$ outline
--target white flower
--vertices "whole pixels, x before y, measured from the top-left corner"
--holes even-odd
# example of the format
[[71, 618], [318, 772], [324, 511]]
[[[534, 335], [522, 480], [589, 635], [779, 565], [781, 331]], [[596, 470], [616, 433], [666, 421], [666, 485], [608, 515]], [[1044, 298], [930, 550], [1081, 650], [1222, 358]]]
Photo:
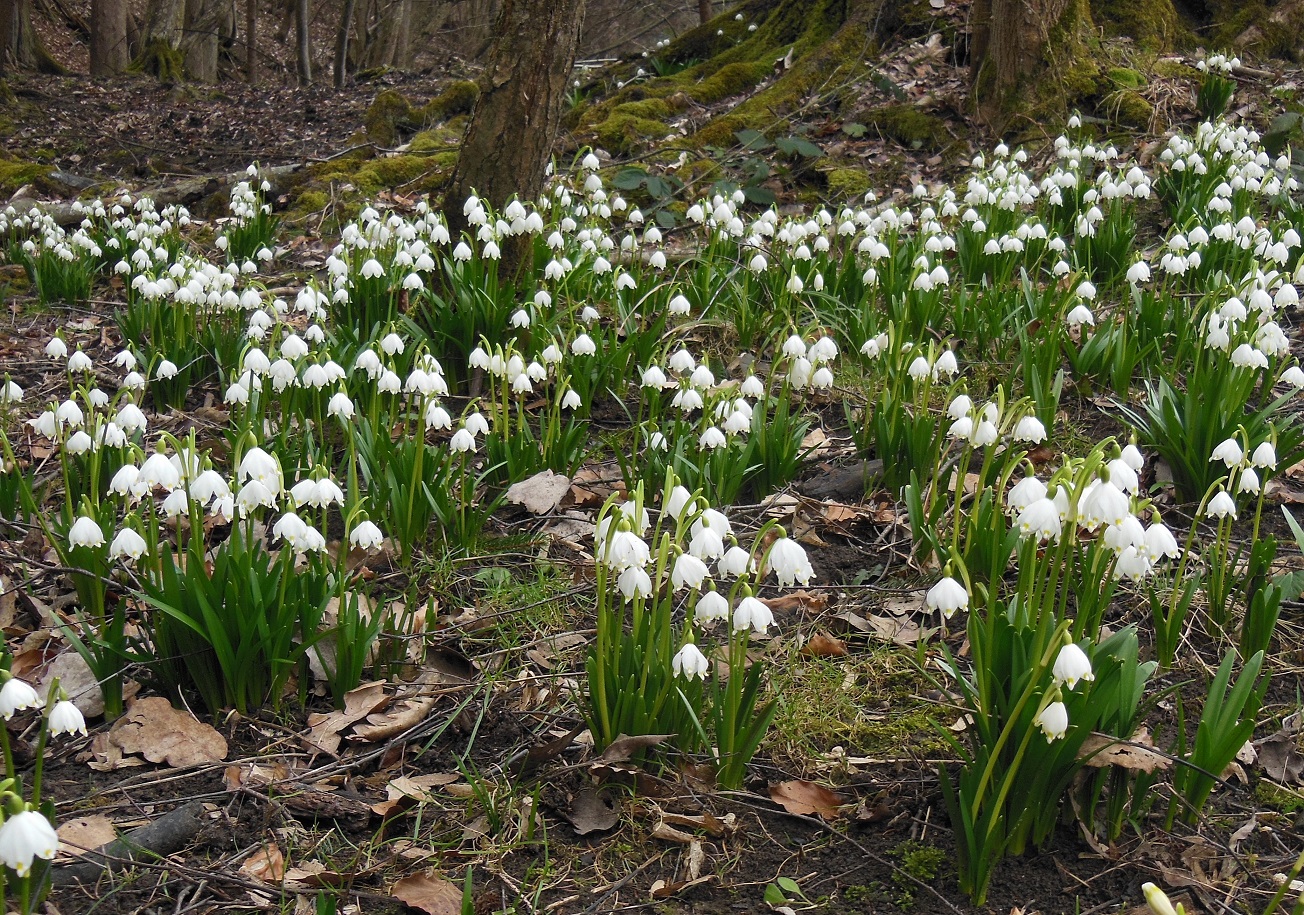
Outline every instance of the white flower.
[[50, 736], [57, 736], [63, 734], [80, 734], [85, 737], [87, 733], [86, 723], [82, 713], [72, 701], [63, 700], [56, 703], [49, 715], [48, 719]]
[[345, 392], [341, 391], [332, 396], [327, 407], [327, 412], [330, 416], [339, 417], [346, 419], [352, 419], [355, 413], [354, 405]]
[[907, 370], [910, 377], [917, 381], [922, 380], [930, 376], [931, 368], [927, 359], [922, 356], [918, 356], [912, 361]]
[[696, 619], [700, 624], [728, 618], [729, 614], [729, 605], [727, 599], [713, 589], [701, 595], [696, 605], [694, 613]]
[[1243, 452], [1235, 438], [1228, 438], [1217, 445], [1210, 456], [1209, 461], [1222, 461], [1229, 469], [1241, 464], [1244, 456]]
[[372, 522], [368, 520], [363, 520], [350, 531], [349, 542], [352, 547], [368, 550], [379, 548], [383, 542], [383, 535], [379, 528]]
[[1275, 469], [1277, 465], [1277, 459], [1275, 449], [1271, 441], [1264, 440], [1254, 451], [1251, 458], [1251, 463], [1256, 467], [1266, 469]]
[[1058, 539], [1061, 532], [1061, 520], [1058, 508], [1051, 499], [1043, 497], [1028, 504], [1019, 514], [1018, 527], [1022, 535], [1035, 537], [1039, 542]]
[[100, 527], [95, 520], [87, 516], [80, 516], [74, 523], [68, 533], [68, 539], [71, 547], [86, 547], [97, 548], [105, 544], [105, 537]]
[[937, 582], [928, 592], [926, 596], [926, 604], [930, 609], [941, 612], [945, 618], [949, 619], [956, 611], [966, 609], [969, 601], [969, 594], [959, 582], [948, 575]]
[[57, 851], [59, 841], [57, 833], [43, 814], [33, 810], [27, 810], [9, 817], [0, 828], [0, 862], [14, 870], [18, 877], [25, 877], [30, 869], [33, 858], [52, 859]]
[[109, 554], [110, 558], [116, 560], [126, 557], [134, 561], [139, 559], [145, 552], [147, 548], [146, 542], [140, 534], [130, 527], [124, 527], [118, 533], [110, 545]]
[[732, 627], [737, 633], [750, 628], [757, 632], [765, 632], [773, 622], [773, 614], [769, 607], [762, 601], [752, 596], [745, 596], [733, 611]]
[[586, 334], [582, 333], [572, 341], [570, 349], [573, 355], [578, 356], [595, 354], [597, 347], [593, 340]]
[[79, 349], [72, 354], [68, 359], [67, 368], [69, 372], [77, 372], [88, 373], [93, 370], [93, 364], [90, 358], [83, 352]]
[[[1142, 890], [1148, 906], [1154, 915], [1178, 915], [1177, 911], [1166, 894], [1152, 882], [1142, 883]], [[1204, 60], [1199, 63], [1204, 64]]]
[[59, 360], [64, 359], [67, 355], [67, 347], [63, 340], [57, 337], [53, 337], [47, 344], [44, 351], [46, 355], [53, 359]]
[[1054, 701], [1041, 710], [1034, 719], [1033, 723], [1042, 730], [1048, 742], [1058, 739], [1063, 737], [1067, 730], [1068, 724], [1068, 718], [1067, 709], [1062, 701]]
[[456, 453], [464, 453], [474, 451], [476, 447], [475, 436], [464, 426], [454, 433], [449, 443], [450, 450]]
[[1095, 677], [1091, 667], [1090, 661], [1086, 654], [1078, 645], [1070, 643], [1061, 648], [1053, 667], [1053, 676], [1057, 682], [1066, 685], [1070, 690], [1074, 689], [1079, 681], [1094, 681]]
[[721, 577], [737, 577], [755, 571], [755, 563], [750, 553], [741, 547], [735, 545], [729, 548], [718, 561], [717, 568]]
[[1144, 468], [1144, 457], [1138, 448], [1133, 444], [1129, 444], [1121, 450], [1120, 459], [1132, 469], [1138, 473]]
[[25, 681], [12, 676], [0, 690], [0, 717], [7, 721], [11, 719], [17, 711], [38, 707], [41, 702], [40, 698], [33, 687]]
[[1046, 429], [1037, 417], [1029, 415], [1019, 419], [1012, 437], [1017, 442], [1041, 443], [1046, 437]]
[[769, 565], [774, 569], [780, 587], [791, 587], [796, 581], [803, 585], [808, 584], [815, 574], [804, 548], [796, 541], [784, 536], [776, 539], [770, 550]]
[[282, 491], [283, 485], [280, 465], [274, 457], [259, 447], [253, 447], [248, 450], [243, 457], [237, 471], [237, 477], [241, 482], [252, 480], [262, 483], [274, 497]]
[[1102, 525], [1119, 525], [1130, 512], [1130, 503], [1128, 497], [1112, 482], [1098, 480], [1091, 484], [1079, 499], [1078, 506], [1078, 516], [1082, 526], [1093, 530]]
[[695, 677], [704, 679], [709, 669], [709, 661], [692, 642], [684, 644], [678, 653], [672, 658], [672, 670], [675, 676], [681, 676], [691, 679]]
[[688, 553], [683, 553], [677, 557], [671, 571], [671, 583], [674, 590], [678, 591], [686, 589], [699, 590], [710, 573], [708, 568], [702, 560]]
[[1247, 467], [1242, 471], [1238, 480], [1237, 493], [1245, 493], [1256, 495], [1261, 491], [1261, 483], [1258, 475], [1252, 467]]
[[1158, 561], [1162, 558], [1176, 558], [1180, 556], [1182, 551], [1170, 530], [1161, 522], [1154, 522], [1146, 529], [1144, 546], [1140, 549], [1152, 563]]
[[14, 403], [23, 400], [23, 389], [13, 381], [7, 380], [0, 387], [0, 404]]
[[1206, 517], [1222, 519], [1229, 516], [1234, 520], [1237, 516], [1235, 501], [1225, 490], [1219, 490], [1209, 502], [1206, 508]]
[[717, 427], [711, 426], [706, 429], [699, 437], [699, 448], [704, 451], [714, 450], [723, 446], [728, 442], [725, 433]]
[[1066, 317], [1066, 321], [1070, 327], [1079, 327], [1083, 325], [1091, 326], [1095, 325], [1094, 317], [1090, 309], [1085, 304], [1079, 304], [1069, 311]]
[[649, 597], [652, 592], [652, 583], [649, 575], [643, 567], [638, 565], [634, 565], [621, 570], [617, 580], [617, 587], [626, 600], [632, 600], [638, 597]]

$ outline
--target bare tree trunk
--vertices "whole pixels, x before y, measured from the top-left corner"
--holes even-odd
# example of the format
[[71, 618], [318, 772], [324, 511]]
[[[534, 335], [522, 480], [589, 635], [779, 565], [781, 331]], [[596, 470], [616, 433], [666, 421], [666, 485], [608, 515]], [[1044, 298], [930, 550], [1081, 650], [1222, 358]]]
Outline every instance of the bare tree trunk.
[[91, 77], [103, 77], [115, 75], [124, 71], [130, 63], [130, 52], [127, 33], [127, 7], [124, 0], [91, 0], [90, 64]]
[[186, 0], [185, 9], [186, 23], [182, 45], [186, 71], [190, 78], [200, 82], [216, 82], [218, 75], [218, 61], [222, 36], [230, 33], [233, 26], [232, 20], [233, 10], [228, 0]]
[[183, 76], [183, 57], [180, 48], [185, 9], [185, 0], [150, 0], [147, 10], [145, 24], [142, 30], [140, 51], [132, 66], [153, 73], [163, 82], [179, 82]]
[[45, 74], [60, 75], [67, 73], [66, 69], [51, 57], [32, 26], [31, 0], [0, 0], [0, 76], [9, 68], [31, 69]]
[[712, 0], [698, 0], [698, 8], [700, 23], [703, 24], [707, 23], [713, 16]]
[[[560, 122], [568, 77], [573, 68], [586, 0], [505, 0], [494, 28], [494, 41], [481, 82], [481, 93], [473, 111], [444, 202], [444, 212], [454, 238], [467, 227], [461, 207], [473, 191], [498, 208], [514, 197], [530, 200], [539, 196]], [[522, 254], [513, 246], [504, 252], [504, 269], [511, 273]]]
[[346, 0], [342, 13], [337, 35], [334, 60], [334, 87], [339, 90], [344, 86], [347, 68], [349, 39], [355, 5], [355, 0]]
[[257, 21], [258, 21], [256, 0], [245, 0], [246, 79], [249, 84], [254, 86], [258, 81], [257, 32]]
[[299, 82], [301, 86], [312, 85], [312, 72], [309, 0], [296, 0], [295, 11], [295, 25], [297, 52], [297, 65]]
[[1051, 68], [1064, 69], [1082, 49], [1078, 35], [1091, 24], [1088, 0], [976, 0], [971, 10], [973, 26], [971, 69], [978, 114], [987, 123], [1000, 129], [1007, 125], [1024, 100], [1044, 89], [1046, 81], [1041, 79]]

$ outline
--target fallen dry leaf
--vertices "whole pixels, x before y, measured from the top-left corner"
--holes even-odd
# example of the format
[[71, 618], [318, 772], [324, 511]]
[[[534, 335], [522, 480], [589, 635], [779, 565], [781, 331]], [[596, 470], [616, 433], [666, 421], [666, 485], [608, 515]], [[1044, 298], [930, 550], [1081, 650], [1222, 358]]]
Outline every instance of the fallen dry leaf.
[[632, 736], [620, 735], [607, 746], [600, 758], [600, 762], [608, 764], [625, 761], [646, 749], [661, 744], [674, 735], [662, 734], [660, 735], [638, 735]]
[[308, 721], [311, 730], [305, 739], [310, 747], [336, 756], [342, 740], [341, 732], [387, 704], [390, 699], [384, 688], [384, 681], [375, 681], [356, 688], [345, 694], [345, 707], [342, 711], [309, 714]]
[[116, 829], [111, 819], [101, 814], [67, 820], [59, 826], [57, 832], [60, 840], [59, 851], [61, 855], [77, 856], [88, 850], [97, 849], [117, 839]]
[[1257, 742], [1258, 760], [1265, 774], [1272, 780], [1284, 785], [1298, 784], [1304, 771], [1304, 755], [1300, 751], [1299, 743], [1302, 715], [1297, 712], [1284, 719], [1280, 731]]
[[511, 485], [508, 489], [505, 497], [507, 502], [524, 506], [528, 512], [538, 515], [547, 514], [555, 510], [563, 498], [571, 489], [571, 482], [570, 478], [557, 474], [548, 468], [526, 479]]
[[437, 700], [432, 696], [400, 700], [384, 712], [375, 712], [368, 716], [365, 723], [355, 724], [353, 730], [355, 736], [365, 741], [378, 742], [407, 730], [422, 721], [434, 707]]
[[1148, 729], [1142, 728], [1134, 735], [1129, 743], [1120, 743], [1117, 738], [1093, 732], [1085, 739], [1079, 752], [1079, 757], [1088, 767], [1101, 768], [1116, 766], [1130, 770], [1150, 773], [1171, 767], [1171, 760], [1155, 750]]
[[461, 915], [462, 890], [452, 883], [439, 877], [419, 874], [400, 879], [391, 889], [391, 895], [406, 905], [432, 915]]
[[770, 797], [790, 813], [801, 815], [817, 814], [827, 820], [835, 820], [840, 814], [841, 797], [826, 787], [805, 780], [788, 780], [770, 786]]
[[807, 656], [816, 657], [838, 657], [847, 655], [847, 647], [845, 642], [822, 632], [817, 632], [802, 646], [800, 653]]
[[434, 773], [420, 776], [401, 776], [390, 781], [386, 786], [387, 800], [372, 805], [371, 810], [378, 815], [385, 816], [408, 809], [416, 804], [432, 801], [433, 797], [429, 789], [449, 785], [457, 781], [461, 776], [456, 773]]
[[773, 611], [784, 612], [803, 609], [813, 614], [823, 611], [827, 606], [829, 598], [826, 593], [814, 593], [804, 590], [799, 590], [775, 597], [762, 599], [764, 603]]
[[259, 882], [271, 884], [278, 884], [282, 882], [286, 873], [283, 855], [276, 843], [270, 843], [251, 855], [240, 868], [240, 874]]
[[618, 804], [610, 792], [591, 785], [586, 785], [579, 790], [572, 799], [569, 808], [557, 811], [568, 820], [579, 835], [606, 831], [615, 827], [619, 820], [620, 810]]
[[164, 762], [175, 767], [217, 762], [225, 759], [228, 749], [226, 741], [212, 726], [199, 721], [188, 712], [174, 709], [165, 697], [150, 697], [134, 701], [125, 715], [116, 722], [108, 732], [97, 735], [91, 746], [96, 758], [90, 766], [103, 772], [135, 763], [126, 762], [127, 757], [138, 754], [150, 762]]

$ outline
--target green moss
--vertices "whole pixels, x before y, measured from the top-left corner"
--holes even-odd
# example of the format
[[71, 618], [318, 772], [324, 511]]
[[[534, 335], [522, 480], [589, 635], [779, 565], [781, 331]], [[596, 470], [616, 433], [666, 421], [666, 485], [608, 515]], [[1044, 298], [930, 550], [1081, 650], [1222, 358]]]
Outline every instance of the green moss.
[[855, 199], [859, 199], [873, 186], [870, 177], [862, 167], [838, 167], [826, 170], [824, 173], [828, 187], [830, 200], [839, 204]]
[[469, 80], [460, 80], [451, 84], [441, 93], [423, 106], [414, 110], [408, 120], [416, 127], [423, 127], [471, 112], [480, 94], [479, 84]]
[[1150, 51], [1163, 52], [1190, 44], [1193, 38], [1189, 30], [1183, 25], [1171, 0], [1091, 0], [1090, 10], [1093, 20], [1102, 27], [1108, 36], [1129, 38], [1138, 46]]
[[728, 64], [715, 71], [709, 76], [690, 86], [686, 90], [692, 99], [702, 104], [710, 104], [741, 93], [751, 88], [764, 79], [772, 72], [772, 62], [760, 61], [758, 62], [741, 62]]
[[1265, 780], [1261, 780], [1256, 786], [1254, 793], [1257, 801], [1286, 815], [1295, 815], [1304, 809], [1304, 795], [1284, 788]]
[[444, 129], [419, 131], [409, 143], [408, 148], [411, 153], [428, 153], [442, 151], [457, 145], [460, 139], [460, 133]]
[[320, 212], [326, 208], [330, 201], [329, 196], [324, 192], [316, 190], [304, 190], [295, 200], [292, 206], [292, 210], [304, 213]]
[[27, 162], [0, 157], [0, 195], [9, 196], [25, 185], [34, 185], [43, 192], [49, 190], [45, 180], [54, 169], [49, 165], [33, 162]]
[[147, 44], [128, 69], [134, 72], [148, 73], [157, 77], [161, 83], [177, 83], [183, 81], [184, 55], [178, 48], [173, 48], [163, 39], [154, 39]]
[[1109, 69], [1106, 75], [1114, 84], [1121, 88], [1134, 89], [1142, 88], [1146, 82], [1145, 77], [1137, 70], [1125, 67], [1115, 67]]
[[877, 129], [881, 135], [913, 149], [941, 149], [948, 145], [950, 138], [941, 120], [908, 103], [902, 103], [882, 106], [862, 112], [857, 119], [869, 126]]
[[368, 141], [382, 147], [392, 147], [398, 144], [400, 125], [409, 120], [411, 116], [411, 106], [405, 97], [396, 90], [388, 88], [378, 93], [364, 116], [365, 133]]
[[661, 121], [642, 118], [618, 110], [610, 116], [594, 130], [598, 144], [612, 154], [628, 154], [636, 151], [647, 141], [664, 138], [669, 132], [667, 125]]
[[1122, 89], [1107, 96], [1101, 106], [1105, 113], [1121, 126], [1136, 129], [1147, 129], [1155, 111], [1150, 102], [1138, 92], [1126, 89]]

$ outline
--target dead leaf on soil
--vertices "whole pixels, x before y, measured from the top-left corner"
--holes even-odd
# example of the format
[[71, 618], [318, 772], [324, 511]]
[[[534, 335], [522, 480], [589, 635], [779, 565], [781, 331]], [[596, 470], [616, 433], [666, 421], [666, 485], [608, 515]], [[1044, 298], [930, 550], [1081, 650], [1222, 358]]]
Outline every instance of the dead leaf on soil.
[[406, 905], [432, 915], [461, 915], [462, 890], [448, 880], [421, 874], [400, 879], [391, 889], [391, 895]]
[[570, 809], [557, 811], [571, 823], [578, 835], [585, 835], [595, 832], [605, 832], [615, 827], [619, 820], [620, 810], [617, 802], [610, 792], [594, 786], [586, 785], [579, 790], [572, 799]]
[[1172, 764], [1169, 758], [1157, 752], [1147, 729], [1143, 728], [1133, 735], [1130, 743], [1120, 743], [1116, 737], [1097, 733], [1093, 733], [1085, 739], [1079, 752], [1079, 757], [1088, 767], [1101, 768], [1112, 766], [1149, 773], [1169, 768]]
[[305, 739], [309, 747], [336, 756], [342, 740], [341, 732], [386, 705], [391, 700], [384, 688], [384, 681], [375, 681], [356, 688], [345, 694], [345, 707], [342, 711], [309, 714], [308, 721], [311, 730]]
[[531, 514], [542, 515], [554, 511], [571, 488], [570, 478], [557, 474], [551, 470], [544, 470], [526, 479], [511, 485], [507, 490], [506, 499], [509, 503], [523, 505]]
[[240, 868], [240, 873], [246, 877], [259, 882], [271, 884], [280, 884], [285, 877], [286, 871], [283, 855], [276, 843], [270, 843], [251, 855]]
[[876, 614], [870, 616], [868, 621], [875, 634], [884, 640], [905, 647], [912, 646], [935, 632], [935, 628], [923, 629], [914, 621], [908, 617], [885, 616]]
[[1284, 785], [1299, 784], [1304, 770], [1304, 754], [1300, 753], [1299, 739], [1303, 717], [1299, 711], [1284, 719], [1280, 731], [1257, 742], [1259, 764], [1270, 779]]
[[57, 676], [60, 686], [78, 709], [88, 718], [100, 716], [104, 713], [103, 694], [96, 677], [79, 653], [69, 649], [51, 662], [36, 688], [39, 695], [44, 699], [53, 681]]
[[313, 860], [287, 869], [284, 875], [285, 882], [288, 888], [325, 888], [338, 887], [353, 879], [356, 875], [340, 873], [328, 870], [321, 862]]
[[817, 632], [802, 646], [800, 653], [807, 656], [816, 657], [838, 657], [847, 655], [847, 647], [845, 642], [822, 632]]
[[770, 797], [790, 813], [800, 815], [816, 814], [829, 821], [839, 818], [842, 798], [830, 789], [812, 782], [801, 780], [788, 780], [770, 786]]
[[411, 728], [423, 720], [435, 706], [437, 699], [431, 696], [400, 700], [384, 712], [375, 712], [368, 716], [365, 723], [354, 724], [354, 735], [359, 739], [371, 742], [379, 742]]
[[611, 764], [626, 761], [642, 751], [662, 743], [674, 735], [662, 734], [660, 735], [638, 735], [632, 736], [620, 735], [608, 745], [598, 760], [606, 764]]
[[226, 741], [216, 729], [199, 721], [188, 712], [174, 709], [165, 697], [150, 697], [134, 701], [125, 715], [117, 721], [107, 733], [98, 734], [91, 745], [95, 758], [89, 765], [98, 771], [107, 771], [138, 763], [128, 761], [128, 757], [137, 754], [154, 763], [164, 762], [175, 767], [217, 762], [225, 759], [228, 749]]
[[97, 849], [115, 840], [117, 835], [113, 822], [109, 817], [102, 815], [95, 815], [67, 820], [59, 826], [57, 831], [60, 840], [59, 855], [75, 856], [82, 855], [84, 851]]
[[804, 590], [799, 590], [775, 597], [763, 599], [763, 603], [773, 611], [786, 612], [803, 609], [812, 614], [822, 612], [827, 606], [829, 598], [826, 593], [814, 593]]
[[433, 773], [419, 776], [401, 776], [390, 781], [386, 786], [387, 800], [372, 805], [371, 810], [378, 815], [387, 816], [407, 809], [419, 803], [429, 802], [434, 799], [429, 789], [449, 785], [457, 781], [461, 777], [456, 773]]

